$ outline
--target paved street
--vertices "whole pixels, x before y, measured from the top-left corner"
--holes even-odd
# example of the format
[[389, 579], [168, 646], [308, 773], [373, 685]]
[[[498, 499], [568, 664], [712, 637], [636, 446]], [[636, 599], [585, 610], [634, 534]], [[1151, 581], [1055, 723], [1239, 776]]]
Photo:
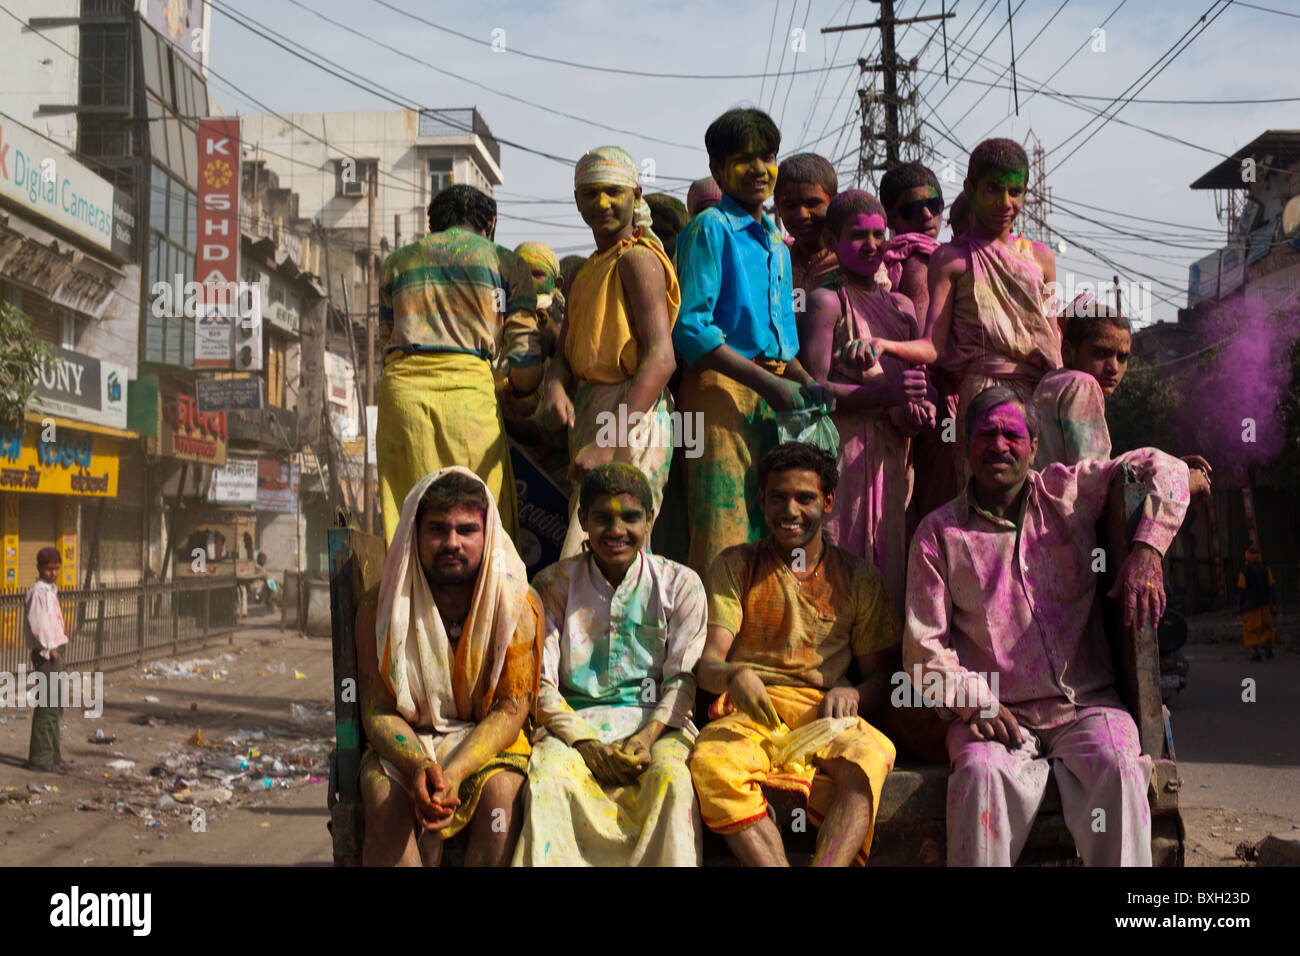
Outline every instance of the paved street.
[[[1300, 649], [1294, 638], [1300, 630], [1300, 619], [1295, 614], [1279, 616], [1278, 629], [1283, 642], [1271, 662], [1251, 663], [1241, 643], [1240, 622], [1235, 614], [1215, 614], [1192, 619], [1192, 642], [1184, 649], [1190, 663], [1188, 686], [1174, 701], [1171, 712], [1180, 771], [1183, 781], [1180, 802], [1188, 831], [1187, 862], [1189, 866], [1241, 865], [1234, 852], [1240, 842], [1255, 842], [1270, 833], [1294, 839], [1300, 836]], [[1243, 702], [1243, 683], [1247, 678], [1255, 681], [1255, 703]]]
[[[162, 661], [105, 675], [103, 717], [91, 721], [77, 711], [64, 713], [63, 753], [75, 766], [66, 774], [38, 774], [22, 770], [30, 726], [26, 711], [0, 713], [0, 863], [11, 865], [330, 865], [331, 855], [325, 800], [328, 750], [332, 743], [330, 643], [302, 637], [252, 619], [231, 644], [219, 643], [179, 660]], [[1273, 663], [1249, 664], [1240, 645], [1235, 615], [1216, 615], [1193, 620], [1189, 687], [1175, 700], [1172, 711], [1180, 769], [1189, 866], [1240, 866], [1235, 847], [1271, 833], [1294, 837], [1300, 830], [1300, 738], [1296, 735], [1300, 658], [1296, 643], [1284, 643]], [[236, 768], [240, 756], [272, 776], [256, 779]], [[1241, 702], [1243, 678], [1256, 679], [1256, 703]], [[107, 745], [88, 742], [97, 729], [116, 740]], [[1300, 621], [1282, 617], [1279, 630], [1287, 637]], [[203, 827], [195, 831], [195, 805], [203, 810]], [[197, 731], [208, 747], [191, 745]], [[108, 764], [125, 760], [135, 765], [118, 769]]]
[[[64, 713], [62, 754], [75, 765], [67, 774], [42, 774], [22, 770], [31, 726], [25, 711], [4, 711], [10, 722], [0, 724], [0, 802], [0, 837], [0, 863], [11, 865], [329, 865], [332, 860], [325, 801], [329, 749], [332, 744], [330, 641], [291, 635], [254, 620], [229, 645], [223, 641], [181, 659], [210, 661], [192, 668], [196, 675], [148, 676], [180, 661], [164, 661], [104, 675], [104, 715], [95, 721], [74, 710]], [[278, 775], [258, 780], [224, 771], [215, 764], [251, 753], [253, 766]], [[104, 746], [88, 742], [98, 729], [117, 740]], [[203, 809], [203, 832], [196, 832], [195, 805]], [[131, 760], [135, 766], [121, 770], [108, 767], [109, 762]], [[210, 747], [187, 745], [197, 730]], [[177, 777], [193, 781], [187, 788]]]

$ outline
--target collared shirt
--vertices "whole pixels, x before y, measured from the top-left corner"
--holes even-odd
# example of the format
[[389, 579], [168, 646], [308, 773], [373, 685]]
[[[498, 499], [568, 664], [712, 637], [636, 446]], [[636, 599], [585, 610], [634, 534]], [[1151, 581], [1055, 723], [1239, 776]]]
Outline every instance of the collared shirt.
[[547, 730], [571, 745], [585, 739], [621, 740], [653, 720], [694, 733], [689, 721], [697, 685], [692, 673], [704, 647], [707, 618], [705, 592], [698, 575], [687, 567], [657, 555], [640, 552], [617, 587], [610, 584], [588, 551], [545, 568], [533, 581], [546, 613], [538, 717]]
[[708, 572], [709, 624], [726, 629], [735, 635], [727, 661], [748, 664], [765, 684], [810, 687], [826, 690], [847, 684], [846, 676], [851, 656], [865, 656], [898, 644], [901, 632], [898, 616], [878, 570], [866, 561], [824, 541], [823, 556], [811, 575], [800, 581], [775, 551], [770, 536], [726, 549], [715, 561]]
[[518, 367], [536, 364], [542, 360], [532, 276], [526, 262], [509, 250], [468, 229], [455, 227], [425, 236], [393, 252], [384, 262], [379, 293], [380, 336], [386, 353], [422, 351], [472, 353], [494, 364], [501, 357]]
[[[944, 680], [943, 706], [965, 719], [997, 700], [1006, 705], [1020, 722], [1032, 729], [1052, 728], [1073, 721], [1077, 708], [1098, 705], [1120, 706], [1099, 608], [1094, 601], [1098, 581], [1096, 525], [1105, 509], [1112, 479], [1123, 465], [1133, 465], [1149, 489], [1132, 542], [1144, 542], [1163, 554], [1179, 529], [1189, 502], [1187, 465], [1164, 453], [1147, 447], [1108, 461], [1084, 460], [1073, 466], [1056, 465], [1028, 473], [1019, 523], [993, 516], [978, 506], [971, 489], [925, 517], [916, 531], [909, 556], [903, 662], [909, 675], [915, 666]], [[998, 685], [994, 695], [988, 681], [996, 673]], [[957, 700], [959, 688], [966, 694], [964, 704]]]
[[769, 217], [763, 215], [759, 223], [730, 197], [725, 195], [719, 204], [697, 215], [677, 238], [676, 261], [681, 288], [681, 306], [672, 341], [689, 366], [694, 366], [705, 355], [725, 343], [747, 359], [766, 358], [789, 362], [798, 352], [797, 329], [793, 307], [792, 270], [789, 252]]
[[1055, 462], [1071, 466], [1084, 459], [1107, 460], [1110, 456], [1112, 447], [1105, 417], [1105, 398], [1099, 383], [1092, 375], [1070, 369], [1058, 369], [1045, 375], [1036, 387], [1031, 403], [1038, 414], [1038, 449], [1034, 467], [1040, 470]]
[[58, 599], [56, 586], [39, 578], [28, 590], [24, 599], [25, 610], [24, 627], [28, 648], [34, 651], [40, 651], [43, 658], [49, 660], [51, 651], [68, 643], [63, 615]]

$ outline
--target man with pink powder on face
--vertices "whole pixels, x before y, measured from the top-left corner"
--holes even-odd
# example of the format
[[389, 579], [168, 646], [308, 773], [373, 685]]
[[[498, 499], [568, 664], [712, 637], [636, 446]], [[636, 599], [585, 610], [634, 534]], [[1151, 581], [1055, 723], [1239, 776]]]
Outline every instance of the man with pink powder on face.
[[1037, 449], [1036, 416], [1010, 388], [995, 386], [974, 396], [965, 420], [971, 481], [962, 494], [921, 521], [910, 550], [903, 668], [944, 679], [944, 708], [955, 715], [946, 738], [951, 765], [947, 805], [948, 865], [1013, 865], [1022, 850], [1046, 789], [1050, 760], [1054, 766], [1066, 821], [1085, 865], [1151, 865], [1148, 789], [1152, 761], [1141, 753], [1137, 727], [1119, 700], [1096, 596], [1096, 524], [1105, 508], [1112, 479], [1124, 464], [1136, 467], [1151, 489], [1111, 596], [1123, 594], [1126, 624], [1156, 624], [1165, 610], [1161, 557], [1179, 529], [1189, 501], [1187, 464], [1153, 448], [1139, 449], [1109, 461], [1084, 460], [1073, 466], [1055, 464], [1040, 472], [1031, 469]]

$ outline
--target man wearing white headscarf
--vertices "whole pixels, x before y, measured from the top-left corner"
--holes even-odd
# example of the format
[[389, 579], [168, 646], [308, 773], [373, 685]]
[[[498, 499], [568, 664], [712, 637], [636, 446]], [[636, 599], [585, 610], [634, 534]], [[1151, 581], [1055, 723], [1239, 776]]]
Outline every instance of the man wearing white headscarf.
[[543, 615], [539, 598], [528, 585], [524, 563], [503, 529], [497, 506], [482, 479], [464, 467], [450, 467], [425, 476], [406, 496], [377, 593], [364, 600], [357, 619], [357, 650], [363, 724], [369, 745], [360, 771], [366, 830], [363, 862], [372, 865], [437, 865], [445, 841], [467, 830], [466, 865], [503, 865], [509, 862], [522, 824], [521, 794], [530, 748], [524, 726], [537, 686]]
[[566, 315], [543, 388], [539, 417], [551, 426], [569, 428], [571, 499], [569, 528], [561, 557], [578, 555], [586, 535], [577, 517], [578, 491], [585, 476], [597, 466], [617, 461], [629, 462], [642, 471], [649, 481], [655, 513], [659, 512], [674, 448], [673, 406], [667, 383], [676, 368], [670, 333], [681, 301], [676, 273], [651, 225], [651, 212], [642, 195], [635, 162], [624, 149], [608, 145], [588, 151], [575, 165], [574, 194], [577, 207], [593, 234], [597, 249], [576, 275], [567, 294]]

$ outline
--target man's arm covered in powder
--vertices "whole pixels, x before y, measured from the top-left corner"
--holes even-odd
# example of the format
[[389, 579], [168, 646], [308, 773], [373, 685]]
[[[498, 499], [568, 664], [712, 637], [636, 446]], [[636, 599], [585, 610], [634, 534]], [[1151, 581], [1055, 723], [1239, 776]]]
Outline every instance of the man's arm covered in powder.
[[[543, 614], [540, 600], [530, 587], [527, 604], [523, 610], [509, 649], [502, 674], [494, 689], [492, 706], [484, 717], [446, 759], [443, 770], [448, 780], [446, 795], [454, 797], [459, 788], [459, 784], [478, 771], [499, 753], [507, 750], [517, 739], [527, 717], [537, 691], [538, 679], [539, 652], [542, 638]], [[440, 799], [440, 794], [434, 794], [434, 800]]]
[[376, 645], [377, 591], [372, 591], [363, 600], [358, 610], [355, 633], [362, 722], [367, 741], [379, 756], [393, 764], [407, 780], [412, 779], [420, 768], [435, 762], [425, 752], [410, 724], [398, 713], [395, 698], [380, 676]]
[[566, 616], [569, 582], [567, 561], [545, 568], [534, 580], [533, 585], [541, 597], [544, 613], [544, 632], [541, 661], [540, 684], [536, 707], [538, 722], [552, 734], [571, 746], [576, 746], [580, 741], [597, 739], [597, 735], [567, 702], [559, 688], [561, 659], [560, 641]]
[[541, 383], [544, 370], [540, 332], [537, 325], [536, 300], [531, 273], [527, 263], [512, 252], [503, 248], [500, 252], [500, 265], [502, 277], [507, 287], [502, 339], [502, 353], [510, 364], [509, 381], [517, 395], [529, 395], [536, 391]]
[[[980, 712], [982, 703], [990, 711], [998, 701], [982, 675], [968, 670], [962, 665], [951, 640], [952, 604], [948, 581], [948, 564], [934, 521], [926, 520], [919, 526], [910, 548], [906, 594], [907, 618], [903, 639], [903, 666], [910, 680], [914, 680], [915, 669], [919, 666], [923, 682], [930, 673], [942, 679], [942, 706], [966, 722]], [[963, 688], [965, 706], [957, 707], [958, 688]]]
[[1146, 483], [1148, 490], [1141, 507], [1141, 514], [1130, 542], [1132, 546], [1107, 597], [1122, 597], [1125, 625], [1155, 626], [1163, 615], [1166, 604], [1161, 559], [1180, 528], [1190, 501], [1188, 464], [1154, 448], [1140, 448], [1108, 461], [1085, 460], [1060, 475], [1055, 469], [1044, 473], [1045, 485], [1064, 481], [1064, 487], [1048, 489], [1055, 494], [1058, 490], [1068, 506], [1073, 491], [1073, 500], [1082, 520], [1095, 523], [1104, 513], [1112, 482], [1121, 468], [1129, 466], [1136, 470], [1138, 479]]

